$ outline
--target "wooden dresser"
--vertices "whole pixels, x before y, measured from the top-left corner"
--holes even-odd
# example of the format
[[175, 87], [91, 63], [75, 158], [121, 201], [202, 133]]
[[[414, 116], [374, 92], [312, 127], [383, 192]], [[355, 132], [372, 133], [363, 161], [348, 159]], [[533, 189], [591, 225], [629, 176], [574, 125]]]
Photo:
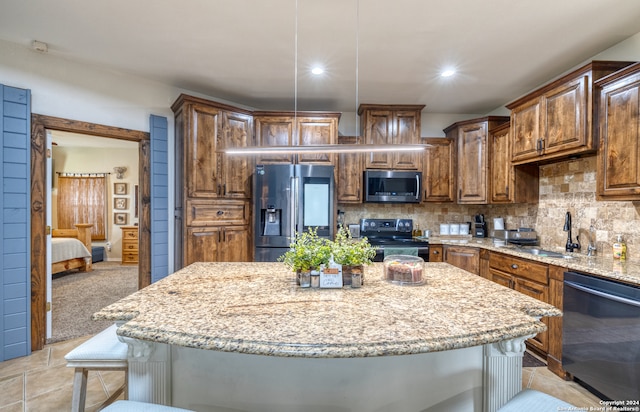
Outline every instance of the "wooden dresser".
[[122, 264], [138, 264], [139, 259], [138, 240], [138, 226], [125, 226], [121, 227], [122, 233]]

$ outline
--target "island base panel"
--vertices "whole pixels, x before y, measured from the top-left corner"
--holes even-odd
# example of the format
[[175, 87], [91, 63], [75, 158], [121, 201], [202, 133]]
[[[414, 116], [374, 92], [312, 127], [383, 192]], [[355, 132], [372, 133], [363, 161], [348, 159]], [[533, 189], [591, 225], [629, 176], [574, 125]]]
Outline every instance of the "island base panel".
[[476, 347], [440, 352], [412, 355], [359, 358], [301, 358], [252, 355], [172, 347], [172, 391], [173, 405], [194, 410], [215, 412], [228, 411], [276, 412], [331, 411], [369, 412], [374, 411], [482, 411], [483, 347]]

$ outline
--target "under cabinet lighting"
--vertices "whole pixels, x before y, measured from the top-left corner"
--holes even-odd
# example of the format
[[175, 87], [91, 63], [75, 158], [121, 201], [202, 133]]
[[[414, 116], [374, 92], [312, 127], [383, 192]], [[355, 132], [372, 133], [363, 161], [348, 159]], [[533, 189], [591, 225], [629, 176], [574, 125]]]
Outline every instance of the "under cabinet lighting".
[[276, 146], [254, 147], [228, 148], [222, 151], [229, 155], [280, 154], [311, 153], [358, 153], [381, 152], [418, 152], [423, 151], [430, 145], [422, 144], [386, 145], [356, 144], [338, 144], [334, 145], [318, 145], [296, 146]]

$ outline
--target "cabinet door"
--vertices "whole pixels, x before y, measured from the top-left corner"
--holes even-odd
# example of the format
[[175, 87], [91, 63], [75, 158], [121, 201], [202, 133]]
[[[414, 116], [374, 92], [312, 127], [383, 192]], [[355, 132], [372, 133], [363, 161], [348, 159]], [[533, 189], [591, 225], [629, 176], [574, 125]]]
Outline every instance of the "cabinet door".
[[588, 77], [583, 76], [566, 83], [544, 94], [543, 98], [542, 127], [544, 131], [543, 139], [543, 154], [549, 154], [581, 147], [587, 145], [587, 112], [589, 108], [587, 102], [588, 91], [587, 93]]
[[220, 164], [221, 155], [215, 152], [219, 145], [220, 117], [220, 110], [197, 104], [188, 106], [189, 120], [187, 136], [185, 143], [186, 161], [186, 177], [188, 197], [197, 197], [214, 198], [222, 195], [222, 186]]
[[425, 151], [423, 159], [423, 181], [424, 191], [423, 202], [453, 202], [455, 199], [455, 148], [454, 144], [455, 140], [444, 138], [428, 138], [423, 140], [425, 144], [431, 145]]
[[[363, 128], [366, 144], [377, 145], [384, 145], [392, 143], [393, 129], [393, 115], [391, 110], [371, 110], [364, 113]], [[393, 165], [393, 153], [389, 152], [373, 152], [366, 155], [365, 168], [378, 169], [390, 169]]]
[[[254, 158], [250, 156], [224, 155], [223, 159], [222, 182], [222, 193], [224, 197], [231, 198], [251, 198], [251, 178], [253, 170]], [[253, 146], [253, 126], [251, 116], [247, 115], [229, 112], [223, 112], [223, 135], [222, 144], [225, 148], [229, 148]]]
[[[418, 120], [419, 114], [414, 111], [396, 111], [393, 116], [393, 133], [391, 141], [392, 144], [417, 144], [420, 133]], [[392, 167], [395, 169], [408, 170], [417, 170], [421, 169], [421, 155], [417, 152], [395, 152], [393, 155]]]
[[479, 249], [476, 248], [444, 245], [444, 261], [452, 265], [477, 275], [479, 272]]
[[599, 198], [607, 199], [634, 200], [640, 199], [640, 72], [634, 75], [626, 77], [604, 87], [600, 93], [600, 111], [599, 115], [600, 131], [600, 148], [598, 154], [598, 170], [597, 174]]
[[489, 271], [489, 280], [508, 288], [513, 289], [514, 284], [513, 278], [510, 274], [506, 273], [490, 268]]
[[218, 261], [225, 262], [246, 262], [251, 261], [251, 244], [250, 239], [249, 226], [238, 226], [236, 227], [227, 227], [221, 234], [221, 242], [219, 246], [218, 257]]
[[488, 170], [487, 147], [487, 126], [486, 122], [480, 122], [467, 125], [461, 126], [458, 133], [458, 178], [457, 182], [458, 192], [458, 203], [487, 204], [487, 174]]
[[539, 157], [541, 133], [540, 125], [541, 109], [541, 99], [536, 99], [512, 110], [511, 115], [512, 154], [511, 160], [515, 162]]
[[[287, 116], [257, 116], [254, 118], [256, 134], [255, 132], [257, 146], [292, 146], [293, 142], [294, 118]], [[293, 163], [293, 154], [269, 154], [256, 157], [256, 164], [283, 163]]]
[[[298, 126], [297, 132], [298, 134], [295, 144], [301, 146], [332, 144], [336, 144], [337, 140], [337, 120], [332, 118], [297, 118]], [[334, 165], [334, 154], [328, 153], [318, 153], [316, 154], [298, 154], [297, 159], [298, 163], [308, 163], [330, 165]]]
[[429, 248], [429, 261], [432, 262], [442, 262], [443, 260], [443, 247], [439, 245], [430, 245]]
[[512, 185], [513, 167], [510, 160], [510, 127], [500, 127], [497, 131], [491, 132], [489, 138], [491, 158], [491, 180], [490, 187], [492, 203], [507, 203], [513, 201], [511, 193], [513, 189]]
[[[548, 302], [548, 286], [541, 285], [537, 283], [529, 281], [516, 277], [514, 289], [519, 292], [544, 302]], [[548, 331], [545, 331], [528, 340], [528, 342], [545, 353], [548, 351]], [[548, 327], [547, 319], [542, 320]]]
[[185, 248], [184, 249], [185, 253], [183, 259], [183, 265], [186, 266], [195, 262], [214, 262], [218, 261], [218, 252], [221, 242], [221, 233], [224, 229], [220, 227], [213, 227], [191, 228], [187, 227], [186, 234], [184, 241]]
[[[362, 203], [363, 167], [363, 153], [341, 153], [338, 155], [337, 182], [337, 203]], [[348, 137], [339, 137], [339, 143], [344, 144], [358, 144], [358, 137], [350, 136]]]

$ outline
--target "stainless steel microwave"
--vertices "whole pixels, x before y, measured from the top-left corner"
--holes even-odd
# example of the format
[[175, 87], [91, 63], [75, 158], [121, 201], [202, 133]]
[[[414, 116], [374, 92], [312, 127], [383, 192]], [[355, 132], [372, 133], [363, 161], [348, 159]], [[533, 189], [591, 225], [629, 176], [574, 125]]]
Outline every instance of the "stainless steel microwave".
[[421, 189], [422, 173], [414, 171], [396, 171], [366, 170], [364, 174], [365, 202], [390, 203], [419, 203], [421, 200]]

